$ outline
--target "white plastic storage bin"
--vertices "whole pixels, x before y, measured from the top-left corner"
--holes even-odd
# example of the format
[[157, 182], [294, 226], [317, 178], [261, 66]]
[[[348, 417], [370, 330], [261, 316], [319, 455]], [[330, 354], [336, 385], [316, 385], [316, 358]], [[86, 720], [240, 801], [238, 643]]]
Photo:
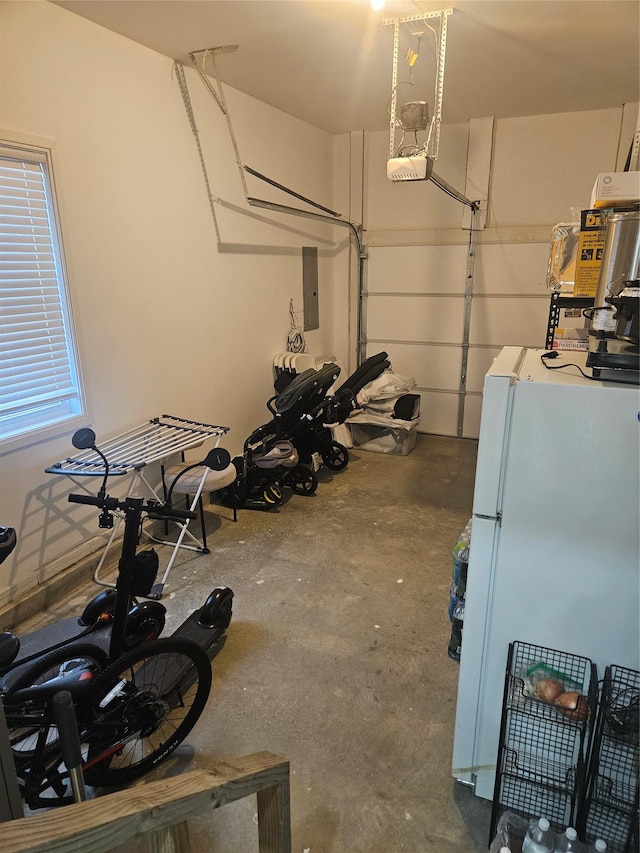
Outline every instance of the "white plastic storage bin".
[[359, 449], [383, 453], [405, 456], [415, 447], [417, 432], [418, 420], [412, 423], [403, 421], [402, 424], [411, 424], [408, 428], [404, 426], [385, 425], [354, 421], [348, 421], [353, 447]]

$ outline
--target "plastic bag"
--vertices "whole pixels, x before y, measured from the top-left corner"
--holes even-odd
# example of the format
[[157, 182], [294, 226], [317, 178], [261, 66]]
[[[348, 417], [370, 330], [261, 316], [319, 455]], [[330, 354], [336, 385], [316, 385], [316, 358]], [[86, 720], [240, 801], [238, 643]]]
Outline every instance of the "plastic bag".
[[580, 221], [568, 223], [560, 223], [554, 226], [552, 230], [550, 252], [547, 276], [547, 286], [551, 291], [572, 294], [574, 289], [577, 250], [580, 236]]
[[544, 699], [540, 692], [540, 685], [549, 682], [555, 682], [561, 687], [563, 691], [573, 691], [582, 689], [582, 684], [564, 673], [550, 666], [545, 661], [533, 661], [526, 664], [516, 676], [523, 681], [523, 695], [533, 698]]
[[374, 380], [363, 387], [358, 395], [358, 403], [364, 407], [375, 408], [382, 412], [393, 411], [393, 406], [398, 397], [409, 392], [416, 384], [415, 379], [397, 374], [391, 370], [387, 370]]
[[493, 839], [489, 848], [489, 853], [501, 853], [501, 850], [506, 847], [512, 853], [519, 853], [525, 836], [528, 825], [528, 821], [519, 815], [509, 812], [504, 812], [499, 819], [496, 829], [496, 834]]

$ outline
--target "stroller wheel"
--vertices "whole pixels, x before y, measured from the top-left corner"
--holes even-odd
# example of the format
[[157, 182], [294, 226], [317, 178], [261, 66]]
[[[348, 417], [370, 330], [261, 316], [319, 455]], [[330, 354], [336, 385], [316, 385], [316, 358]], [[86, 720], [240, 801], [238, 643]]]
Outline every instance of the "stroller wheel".
[[298, 465], [291, 470], [287, 478], [287, 484], [296, 494], [310, 496], [315, 493], [318, 485], [318, 479], [316, 473], [310, 468], [304, 465]]
[[337, 442], [333, 442], [327, 447], [322, 449], [321, 454], [325, 465], [332, 470], [342, 470], [347, 466], [349, 459], [349, 455], [347, 450], [344, 446]]
[[280, 503], [283, 498], [283, 493], [279, 486], [275, 484], [271, 484], [265, 488], [263, 492], [263, 497], [266, 503], [270, 505], [275, 505]]

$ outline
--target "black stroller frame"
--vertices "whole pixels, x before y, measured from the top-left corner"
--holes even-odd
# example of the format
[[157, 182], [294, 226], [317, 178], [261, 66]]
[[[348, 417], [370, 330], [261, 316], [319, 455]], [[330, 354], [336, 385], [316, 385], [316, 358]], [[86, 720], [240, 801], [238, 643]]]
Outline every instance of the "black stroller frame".
[[302, 399], [293, 412], [293, 417], [285, 417], [285, 413], [277, 415], [281, 418], [277, 425], [279, 436], [290, 439], [298, 451], [302, 464], [312, 465], [316, 454], [320, 457], [324, 465], [333, 470], [341, 470], [347, 466], [349, 459], [348, 449], [334, 439], [332, 428], [344, 423], [351, 413], [359, 409], [358, 394], [362, 388], [386, 370], [390, 365], [386, 352], [381, 352], [369, 358], [346, 379], [333, 394], [323, 396], [313, 408], [304, 410], [305, 398]]
[[[386, 352], [369, 357], [332, 395], [327, 394], [339, 375], [340, 369], [335, 363], [329, 363], [317, 370], [309, 369], [295, 376], [282, 390], [267, 401], [267, 407], [273, 416], [271, 421], [257, 428], [245, 441], [242, 456], [233, 460], [238, 472], [238, 479], [231, 489], [239, 506], [258, 509], [271, 509], [283, 500], [283, 487], [291, 488], [295, 493], [309, 496], [315, 493], [318, 485], [317, 470], [323, 465], [334, 471], [341, 470], [348, 465], [349, 455], [347, 448], [335, 439], [331, 427], [341, 425], [352, 412], [358, 408], [357, 395], [362, 388], [390, 366]], [[279, 463], [278, 456], [286, 461]]]

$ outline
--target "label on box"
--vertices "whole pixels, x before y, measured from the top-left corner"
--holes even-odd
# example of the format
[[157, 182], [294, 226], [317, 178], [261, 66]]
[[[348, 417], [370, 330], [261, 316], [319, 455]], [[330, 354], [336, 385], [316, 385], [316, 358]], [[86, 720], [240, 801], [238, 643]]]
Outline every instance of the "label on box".
[[576, 260], [575, 280], [573, 297], [596, 297], [605, 239], [606, 227], [609, 210], [590, 209], [581, 211], [581, 225]]
[[629, 172], [603, 173], [597, 176], [592, 192], [590, 206], [595, 208], [627, 206], [636, 203], [640, 198], [640, 172], [636, 171]]

